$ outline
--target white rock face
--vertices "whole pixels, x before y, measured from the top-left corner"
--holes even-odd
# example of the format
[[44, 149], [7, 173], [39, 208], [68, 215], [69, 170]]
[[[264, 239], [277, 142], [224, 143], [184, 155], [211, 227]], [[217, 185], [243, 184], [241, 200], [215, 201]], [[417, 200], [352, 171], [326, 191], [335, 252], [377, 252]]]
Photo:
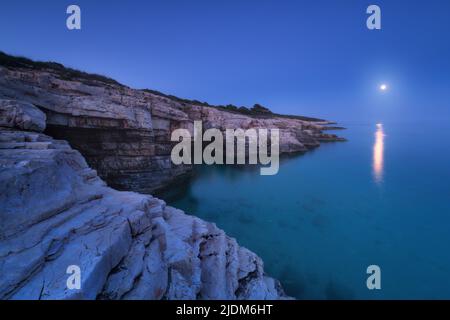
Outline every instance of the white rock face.
[[[15, 128], [0, 128], [0, 264], [0, 299], [283, 299], [287, 298], [278, 282], [264, 274], [262, 260], [253, 253], [239, 245], [214, 225], [167, 206], [164, 202], [149, 195], [117, 191], [108, 187], [87, 164], [79, 152], [74, 150], [64, 141], [55, 140], [41, 133], [17, 130], [24, 123], [19, 121]], [[81, 289], [69, 289], [66, 282], [69, 276], [66, 271], [71, 264], [81, 268]]]

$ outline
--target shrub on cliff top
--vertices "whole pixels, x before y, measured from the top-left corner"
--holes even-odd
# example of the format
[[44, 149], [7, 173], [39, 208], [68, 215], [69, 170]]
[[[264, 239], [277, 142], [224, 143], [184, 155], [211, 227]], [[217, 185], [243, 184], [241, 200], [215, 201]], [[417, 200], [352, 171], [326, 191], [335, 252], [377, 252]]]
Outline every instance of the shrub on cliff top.
[[112, 79], [102, 75], [94, 74], [89, 73], [66, 67], [60, 63], [52, 62], [33, 61], [33, 60], [23, 57], [12, 56], [0, 51], [0, 65], [4, 66], [8, 68], [21, 68], [41, 70], [50, 70], [55, 72], [63, 80], [73, 80], [88, 81], [90, 85], [95, 85], [94, 81], [102, 82], [103, 83], [116, 85], [123, 86], [123, 85], [116, 81]]

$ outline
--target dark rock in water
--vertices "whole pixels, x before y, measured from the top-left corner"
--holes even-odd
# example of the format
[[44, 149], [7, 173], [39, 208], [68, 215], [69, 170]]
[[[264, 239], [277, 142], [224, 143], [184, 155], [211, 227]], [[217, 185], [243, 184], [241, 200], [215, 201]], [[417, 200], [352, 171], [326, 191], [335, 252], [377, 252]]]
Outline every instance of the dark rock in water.
[[313, 217], [312, 220], [313, 225], [320, 228], [324, 227], [329, 224], [329, 221], [327, 216], [321, 214]]
[[[309, 284], [305, 277], [297, 268], [293, 268], [289, 265], [285, 265], [282, 269], [279, 278], [282, 282], [284, 288], [288, 294], [300, 298], [307, 297], [308, 291], [308, 286]], [[299, 286], [298, 284], [302, 284]]]
[[353, 299], [354, 295], [351, 290], [344, 286], [333, 281], [329, 281], [325, 289], [325, 295], [326, 299], [331, 300], [349, 300]]
[[238, 217], [238, 221], [243, 224], [250, 224], [254, 223], [254, 219], [251, 214], [245, 213], [241, 213]]
[[303, 211], [307, 212], [308, 213], [314, 213], [316, 212], [316, 208], [313, 205], [309, 204], [303, 204], [301, 207]]

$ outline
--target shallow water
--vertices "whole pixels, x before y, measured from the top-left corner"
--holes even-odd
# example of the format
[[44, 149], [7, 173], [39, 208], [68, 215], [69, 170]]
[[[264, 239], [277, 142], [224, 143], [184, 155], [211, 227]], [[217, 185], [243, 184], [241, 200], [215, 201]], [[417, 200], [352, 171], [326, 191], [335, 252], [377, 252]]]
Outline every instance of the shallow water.
[[[450, 241], [450, 155], [448, 127], [430, 123], [426, 125], [402, 124], [344, 124], [348, 129], [336, 133], [347, 138], [349, 142], [327, 143], [304, 155], [283, 157], [278, 175], [272, 176], [259, 176], [259, 167], [201, 166], [196, 168], [195, 177], [184, 186], [173, 187], [172, 191], [159, 195], [171, 205], [209, 221], [214, 222], [242, 245], [257, 253], [264, 260], [266, 273], [280, 280], [288, 295], [303, 299], [411, 299], [450, 298], [450, 253], [447, 247]], [[381, 290], [367, 290], [367, 266], [374, 264], [381, 267]]]

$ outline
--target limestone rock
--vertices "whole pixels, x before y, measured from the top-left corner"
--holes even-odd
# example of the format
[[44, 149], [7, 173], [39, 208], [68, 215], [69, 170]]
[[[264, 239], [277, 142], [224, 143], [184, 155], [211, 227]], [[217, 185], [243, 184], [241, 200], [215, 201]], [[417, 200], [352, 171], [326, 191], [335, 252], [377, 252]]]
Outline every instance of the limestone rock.
[[0, 99], [0, 126], [40, 132], [44, 131], [46, 126], [46, 117], [44, 113], [30, 103], [14, 100]]
[[[43, 134], [0, 128], [0, 221], [0, 299], [287, 299], [278, 282], [264, 274], [262, 261], [253, 253], [241, 247], [213, 224], [186, 214], [182, 211], [166, 206], [165, 202], [148, 195], [117, 191], [108, 187], [87, 164], [79, 152], [74, 150], [65, 142], [55, 140]], [[71, 289], [67, 288], [68, 267], [75, 265], [81, 269], [81, 289]], [[40, 148], [35, 148], [35, 143], [44, 143]]]

